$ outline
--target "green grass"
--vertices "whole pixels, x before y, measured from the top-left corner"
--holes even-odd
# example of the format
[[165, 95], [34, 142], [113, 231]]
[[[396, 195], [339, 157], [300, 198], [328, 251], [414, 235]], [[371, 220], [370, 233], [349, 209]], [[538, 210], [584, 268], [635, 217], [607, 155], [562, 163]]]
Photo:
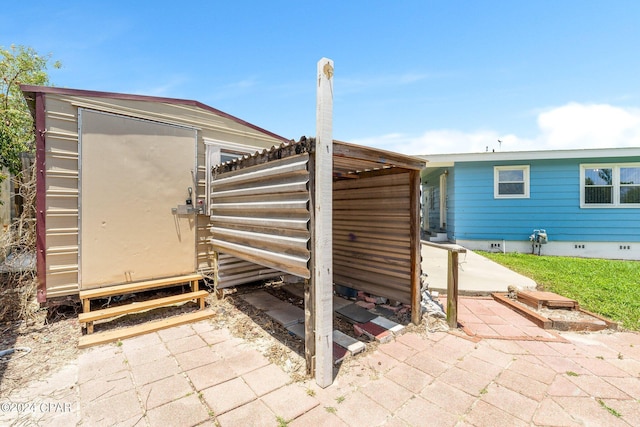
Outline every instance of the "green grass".
[[640, 261], [630, 261], [544, 256], [527, 254], [479, 252], [484, 256], [532, 279], [543, 289], [577, 300], [582, 308], [618, 322], [626, 329], [638, 331], [640, 327]]

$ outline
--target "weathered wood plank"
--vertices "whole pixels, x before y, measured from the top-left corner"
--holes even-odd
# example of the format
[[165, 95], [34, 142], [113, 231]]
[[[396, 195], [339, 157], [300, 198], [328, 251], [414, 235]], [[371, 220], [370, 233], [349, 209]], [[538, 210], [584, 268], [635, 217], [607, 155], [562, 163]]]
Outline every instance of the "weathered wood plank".
[[192, 300], [204, 300], [208, 295], [208, 291], [198, 291], [183, 294], [160, 298], [108, 308], [79, 314], [78, 319], [80, 323], [90, 322], [113, 317], [125, 314], [135, 313], [161, 307], [165, 307]]
[[78, 343], [78, 348], [86, 348], [96, 345], [108, 343], [140, 335], [157, 331], [163, 329], [184, 324], [197, 322], [214, 316], [214, 312], [210, 310], [198, 310], [198, 311], [156, 321], [121, 329], [81, 336]]
[[199, 280], [203, 278], [200, 274], [193, 274], [191, 275], [179, 276], [125, 284], [113, 286], [109, 286], [101, 288], [88, 290], [80, 291], [79, 295], [81, 300], [92, 299], [111, 296], [120, 295], [163, 287], [170, 285], [177, 285], [183, 283], [189, 283], [194, 280]]
[[333, 323], [332, 295], [333, 285], [332, 227], [333, 159], [333, 137], [332, 133], [333, 97], [333, 76], [334, 72], [333, 61], [323, 57], [317, 64], [318, 85], [317, 90], [316, 139], [315, 162], [315, 188], [314, 223], [314, 258], [315, 338], [316, 342], [315, 373], [316, 383], [321, 387], [328, 387], [333, 381], [333, 341], [332, 337]]

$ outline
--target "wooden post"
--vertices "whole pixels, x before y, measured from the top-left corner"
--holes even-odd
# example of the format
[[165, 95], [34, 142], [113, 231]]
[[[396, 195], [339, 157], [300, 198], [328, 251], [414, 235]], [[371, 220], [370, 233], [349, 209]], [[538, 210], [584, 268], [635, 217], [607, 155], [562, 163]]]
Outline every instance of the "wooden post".
[[447, 287], [447, 322], [450, 328], [457, 328], [458, 324], [457, 319], [458, 295], [458, 251], [454, 250], [448, 250], [448, 264]]
[[410, 171], [410, 224], [411, 268], [411, 319], [413, 324], [419, 325], [422, 316], [421, 297], [421, 285], [420, 281], [421, 267], [421, 253], [420, 230], [420, 171]]
[[332, 384], [333, 378], [333, 342], [332, 338], [333, 322], [333, 255], [332, 235], [333, 157], [332, 116], [333, 104], [333, 78], [334, 72], [333, 61], [323, 57], [317, 64], [317, 95], [315, 165], [314, 171], [315, 181], [315, 194], [314, 217], [313, 280], [316, 354], [315, 363], [315, 375], [316, 383], [321, 387], [326, 387]]

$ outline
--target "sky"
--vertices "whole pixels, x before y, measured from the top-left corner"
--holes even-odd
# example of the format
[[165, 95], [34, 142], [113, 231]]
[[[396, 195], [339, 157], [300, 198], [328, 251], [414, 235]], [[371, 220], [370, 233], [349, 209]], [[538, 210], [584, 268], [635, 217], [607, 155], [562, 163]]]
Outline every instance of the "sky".
[[422, 154], [627, 147], [640, 147], [640, 0], [565, 0], [499, 1], [495, 0], [337, 1], [163, 1], [128, 0], [94, 1], [35, 0], [4, 8], [0, 33], [0, 46], [25, 45], [62, 63], [62, 69], [49, 68], [50, 81], [54, 86], [196, 100], [290, 139], [316, 135], [316, 71], [318, 61], [324, 57], [334, 60], [333, 139], [410, 154]]

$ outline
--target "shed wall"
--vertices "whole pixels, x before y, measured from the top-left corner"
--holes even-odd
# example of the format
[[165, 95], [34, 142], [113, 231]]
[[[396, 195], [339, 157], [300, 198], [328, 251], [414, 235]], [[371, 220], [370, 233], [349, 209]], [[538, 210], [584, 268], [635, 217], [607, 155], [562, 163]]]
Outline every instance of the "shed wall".
[[365, 178], [343, 180], [334, 182], [333, 208], [334, 282], [405, 303], [411, 303], [412, 264], [411, 215], [411, 187], [410, 172]]
[[[78, 247], [78, 185], [79, 181], [78, 148], [78, 108], [82, 107], [116, 114], [191, 127], [198, 131], [196, 186], [193, 197], [206, 199], [205, 182], [205, 151], [203, 138], [240, 143], [246, 145], [255, 146], [257, 150], [270, 147], [283, 141], [272, 136], [195, 106], [158, 102], [48, 93], [45, 98], [44, 176], [45, 190], [43, 206], [46, 220], [44, 233], [45, 269], [47, 297], [55, 297], [77, 294], [79, 290]], [[207, 240], [210, 236], [208, 216], [198, 215], [197, 220], [197, 268], [212, 268], [213, 253]]]
[[309, 263], [310, 256], [309, 245], [310, 237], [309, 226], [310, 218], [309, 169], [309, 154], [305, 153], [233, 171], [214, 175], [211, 198], [212, 208], [211, 222], [212, 242], [214, 249], [226, 254], [235, 256], [250, 262], [305, 278], [310, 278]]

